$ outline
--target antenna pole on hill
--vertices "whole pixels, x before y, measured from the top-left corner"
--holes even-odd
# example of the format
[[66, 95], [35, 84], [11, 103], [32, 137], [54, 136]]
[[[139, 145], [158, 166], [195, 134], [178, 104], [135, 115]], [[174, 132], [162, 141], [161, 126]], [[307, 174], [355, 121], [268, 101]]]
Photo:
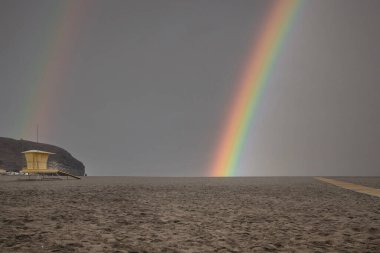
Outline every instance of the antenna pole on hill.
[[39, 127], [37, 123], [37, 144], [39, 141]]

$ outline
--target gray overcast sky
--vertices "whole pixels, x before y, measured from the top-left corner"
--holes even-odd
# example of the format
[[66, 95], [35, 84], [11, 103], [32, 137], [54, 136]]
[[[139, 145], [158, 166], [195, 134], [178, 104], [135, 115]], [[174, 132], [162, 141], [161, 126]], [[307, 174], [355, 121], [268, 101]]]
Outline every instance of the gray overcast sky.
[[[49, 103], [49, 113], [40, 125], [40, 141], [64, 147], [85, 164], [88, 175], [204, 176], [209, 174], [209, 166], [213, 157], [225, 117], [249, 50], [254, 44], [272, 1], [210, 0], [198, 1], [158, 0], [114, 1], [78, 1], [69, 5], [61, 1], [30, 1], [0, 0], [0, 136], [35, 140], [34, 128], [36, 123], [34, 107], [27, 108], [37, 100], [30, 96], [39, 85], [38, 77], [47, 69], [46, 64], [65, 67], [62, 77], [49, 84], [53, 101]], [[305, 1], [286, 40], [260, 102], [241, 162], [238, 174], [248, 176], [277, 175], [380, 175], [380, 14], [380, 0], [342, 0], [320, 1]], [[60, 36], [59, 22], [67, 23], [76, 29]], [[65, 49], [45, 63], [50, 48]], [[63, 46], [57, 47], [54, 38], [61, 38]], [[63, 12], [65, 5], [72, 9]], [[78, 16], [73, 14], [80, 7]]]

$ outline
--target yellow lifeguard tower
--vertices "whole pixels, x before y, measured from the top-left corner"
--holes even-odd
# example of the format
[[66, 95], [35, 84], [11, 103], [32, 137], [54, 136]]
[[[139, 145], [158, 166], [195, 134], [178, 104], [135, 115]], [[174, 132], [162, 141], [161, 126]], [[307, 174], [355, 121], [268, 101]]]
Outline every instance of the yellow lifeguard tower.
[[56, 169], [48, 169], [47, 166], [48, 156], [54, 154], [54, 153], [47, 152], [38, 150], [28, 150], [30, 151], [21, 152], [25, 155], [27, 167], [26, 169], [22, 170], [22, 172], [27, 173], [56, 173], [59, 171]]
[[48, 168], [47, 163], [49, 155], [53, 155], [54, 153], [44, 151], [36, 150], [30, 150], [28, 151], [22, 152], [25, 156], [26, 160], [27, 168], [22, 170], [21, 172], [31, 174], [35, 174], [40, 175], [38, 174], [46, 175], [44, 174], [69, 176], [75, 178], [80, 179], [79, 177], [75, 176], [63, 171], [56, 169]]

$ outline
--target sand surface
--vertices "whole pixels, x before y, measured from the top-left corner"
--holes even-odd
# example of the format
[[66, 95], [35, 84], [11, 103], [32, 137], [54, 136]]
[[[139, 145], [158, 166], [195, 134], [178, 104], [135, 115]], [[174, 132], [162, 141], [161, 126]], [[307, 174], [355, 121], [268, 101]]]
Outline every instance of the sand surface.
[[338, 180], [340, 180], [353, 183], [355, 184], [359, 184], [364, 186], [377, 188], [380, 189], [380, 177], [328, 177], [330, 178]]
[[366, 194], [380, 198], [380, 189], [371, 187], [369, 187], [359, 184], [357, 184], [345, 181], [335, 179], [322, 177], [315, 177], [315, 179], [334, 185], [338, 187], [361, 193]]
[[87, 177], [80, 180], [40, 181], [15, 181], [14, 177], [4, 177], [0, 178], [0, 252], [256, 252], [380, 252], [380, 198], [350, 191], [309, 178], [291, 177], [273, 178], [166, 178], [100, 177]]

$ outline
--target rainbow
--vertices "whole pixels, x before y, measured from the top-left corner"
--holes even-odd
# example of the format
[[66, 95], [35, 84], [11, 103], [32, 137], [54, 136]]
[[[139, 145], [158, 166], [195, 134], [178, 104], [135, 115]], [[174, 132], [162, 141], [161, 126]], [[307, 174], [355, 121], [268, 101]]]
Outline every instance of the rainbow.
[[274, 66], [275, 61], [284, 42], [288, 32], [299, 8], [302, 0], [276, 0], [271, 7], [258, 38], [250, 52], [246, 66], [240, 81], [238, 82], [237, 89], [232, 105], [228, 110], [226, 122], [223, 126], [222, 134], [210, 167], [211, 176], [236, 176], [238, 164], [247, 136], [251, 124], [263, 89], [269, 78]]
[[37, 124], [43, 130], [44, 136], [48, 136], [50, 131], [54, 128], [54, 120], [56, 116], [56, 107], [62, 95], [62, 90], [64, 86], [65, 75], [70, 66], [70, 58], [75, 47], [75, 42], [78, 38], [80, 26], [80, 19], [83, 18], [83, 12], [88, 1], [79, 1], [71, 0], [69, 1], [59, 2], [55, 3], [52, 18], [49, 22], [49, 28], [44, 39], [43, 52], [36, 61], [35, 68], [30, 79], [34, 81], [28, 85], [27, 97], [23, 98], [22, 113], [22, 121], [18, 130], [22, 138], [30, 139], [34, 139]]

